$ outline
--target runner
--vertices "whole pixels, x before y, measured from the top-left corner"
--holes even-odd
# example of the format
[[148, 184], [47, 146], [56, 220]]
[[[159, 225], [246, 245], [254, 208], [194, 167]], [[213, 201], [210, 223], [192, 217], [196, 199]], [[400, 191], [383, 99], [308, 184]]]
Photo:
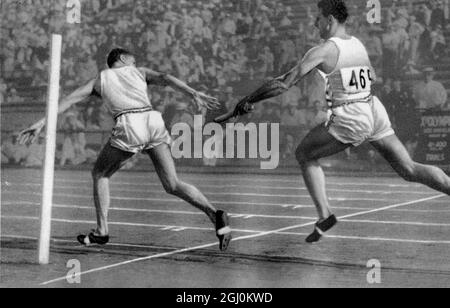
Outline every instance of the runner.
[[450, 196], [450, 178], [439, 168], [414, 162], [392, 128], [386, 109], [377, 97], [373, 96], [371, 86], [376, 77], [365, 46], [356, 38], [347, 34], [346, 23], [349, 16], [345, 2], [341, 0], [321, 0], [318, 4], [319, 12], [316, 22], [316, 26], [325, 42], [309, 51], [297, 66], [287, 73], [265, 84], [254, 93], [242, 99], [233, 111], [217, 119], [218, 122], [224, 121], [233, 116], [238, 116], [251, 112], [254, 108], [253, 104], [282, 94], [314, 70], [317, 69], [326, 81], [326, 97], [329, 109], [328, 120], [311, 131], [297, 149], [296, 156], [302, 170], [304, 180], [311, 196], [318, 211], [319, 219], [312, 234], [305, 240], [309, 243], [319, 242], [324, 233], [337, 225], [337, 218], [331, 211], [327, 196], [325, 175], [318, 160], [346, 150], [350, 147], [356, 147], [368, 141], [374, 146], [400, 176], [408, 181], [421, 183]]
[[[193, 89], [181, 81], [167, 74], [159, 73], [147, 68], [136, 68], [135, 56], [124, 49], [114, 49], [108, 54], [107, 62], [109, 69], [102, 71], [100, 75], [61, 100], [58, 113], [63, 113], [73, 105], [81, 102], [93, 95], [101, 97], [114, 117], [116, 124], [112, 132], [112, 137], [101, 152], [92, 173], [94, 185], [94, 199], [97, 216], [97, 229], [86, 235], [80, 235], [77, 239], [83, 245], [99, 244], [104, 245], [109, 242], [108, 213], [110, 206], [110, 197], [109, 186], [110, 178], [130, 159], [138, 153], [142, 152], [148, 154], [167, 193], [174, 195], [186, 201], [206, 214], [215, 226], [217, 236], [220, 241], [220, 248], [223, 252], [228, 248], [231, 238], [231, 231], [227, 214], [223, 211], [216, 210], [201, 192], [196, 188], [179, 180], [176, 171], [170, 148], [172, 141], [171, 137], [165, 126], [161, 113], [153, 110], [152, 106], [147, 93], [149, 85], [169, 86], [192, 98], [199, 108], [215, 108], [218, 104], [216, 99]], [[44, 118], [29, 128], [20, 133], [20, 143], [34, 142], [45, 125]]]

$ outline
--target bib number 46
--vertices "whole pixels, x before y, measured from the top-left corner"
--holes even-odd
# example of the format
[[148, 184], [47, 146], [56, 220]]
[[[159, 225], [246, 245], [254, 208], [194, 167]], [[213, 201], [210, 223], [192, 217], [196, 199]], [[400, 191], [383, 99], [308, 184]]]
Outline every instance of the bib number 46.
[[341, 71], [342, 75], [344, 84], [344, 88], [349, 92], [357, 92], [370, 91], [373, 79], [371, 74], [371, 70], [368, 68], [353, 68], [351, 69]]

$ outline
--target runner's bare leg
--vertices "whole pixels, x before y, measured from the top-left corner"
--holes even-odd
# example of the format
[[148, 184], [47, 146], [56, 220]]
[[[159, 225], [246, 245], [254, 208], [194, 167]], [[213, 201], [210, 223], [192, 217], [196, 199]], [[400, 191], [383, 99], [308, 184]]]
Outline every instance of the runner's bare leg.
[[413, 161], [405, 147], [398, 138], [397, 136], [393, 135], [378, 141], [372, 142], [372, 144], [385, 158], [389, 162], [393, 168], [401, 177], [410, 182], [415, 182], [420, 183], [440, 192], [450, 195], [450, 178], [444, 172], [444, 171], [434, 166], [420, 164]]
[[108, 143], [101, 152], [98, 158], [92, 173], [93, 180], [94, 200], [97, 218], [97, 233], [101, 236], [105, 236], [109, 234], [108, 223], [108, 213], [110, 206], [110, 193], [109, 184], [110, 178], [135, 154], [122, 151], [113, 147]]
[[342, 143], [336, 140], [333, 136], [329, 134], [324, 124], [322, 124], [311, 131], [305, 138], [298, 148], [296, 153], [297, 159], [301, 167], [305, 184], [310, 194], [317, 209], [319, 217], [319, 221], [323, 221], [332, 215], [326, 191], [326, 181], [324, 172], [319, 162], [319, 158], [324, 158], [342, 152], [351, 146]]
[[157, 173], [167, 193], [174, 195], [184, 200], [205, 213], [214, 225], [216, 224], [216, 210], [203, 194], [195, 187], [179, 180], [176, 170], [171, 151], [167, 144], [163, 144], [147, 151], [154, 164]]

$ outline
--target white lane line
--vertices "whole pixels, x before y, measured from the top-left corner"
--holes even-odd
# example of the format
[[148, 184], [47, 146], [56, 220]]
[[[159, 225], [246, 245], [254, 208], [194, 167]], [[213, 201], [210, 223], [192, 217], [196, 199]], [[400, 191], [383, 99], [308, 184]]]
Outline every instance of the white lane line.
[[[174, 248], [159, 246], [148, 245], [128, 244], [112, 243], [108, 243], [108, 246], [117, 247], [131, 248], [150, 249], [158, 249], [171, 250], [175, 250]], [[38, 241], [39, 239], [35, 237], [24, 236], [14, 235], [7, 235], [1, 234], [0, 238], [10, 239], [27, 240]], [[79, 244], [74, 240], [66, 240], [53, 238], [52, 237], [51, 242], [56, 243], [60, 243]], [[81, 249], [86, 249], [86, 247], [80, 246], [75, 246], [70, 248], [74, 249], [78, 248]]]
[[[392, 183], [387, 183], [395, 178], [393, 177], [386, 177], [386, 180], [382, 182], [367, 182], [363, 181], [353, 182], [346, 181], [348, 182], [341, 181], [337, 182], [332, 180], [326, 182], [330, 184], [335, 185], [363, 186], [366, 185], [371, 186], [394, 187], [422, 187], [422, 185], [405, 183], [404, 184]], [[271, 183], [275, 182], [282, 183], [298, 183], [301, 178], [300, 172], [298, 177], [292, 180], [272, 178], [264, 179], [257, 179], [250, 177], [245, 177], [245, 175], [233, 174], [224, 174], [223, 177], [226, 180], [240, 181], [244, 182], [257, 183]], [[136, 174], [126, 176], [126, 173], [122, 173], [118, 178], [129, 178], [136, 179], [134, 178], [149, 179], [159, 180], [157, 178]], [[204, 179], [205, 175], [202, 175], [194, 180], [205, 181], [210, 182], [210, 179]], [[329, 178], [334, 178], [333, 176], [329, 176]], [[216, 175], [214, 179], [217, 179]], [[339, 178], [345, 178], [344, 176]]]
[[[376, 237], [366, 237], [354, 236], [332, 235], [326, 235], [325, 238], [338, 239], [353, 240], [366, 241], [370, 241], [393, 242], [401, 243], [424, 244], [431, 244], [450, 245], [450, 241], [425, 240], [403, 239], [390, 238]], [[305, 236], [310, 234], [304, 233], [284, 232], [282, 233], [277, 233], [277, 234], [297, 236]]]
[[[287, 203], [277, 203], [255, 202], [229, 201], [209, 200], [214, 204], [218, 205], [239, 206], [247, 206], [256, 207], [254, 206], [281, 207], [287, 209], [293, 210], [302, 209], [313, 209], [316, 207], [313, 205], [291, 204]], [[112, 197], [113, 200], [130, 201], [142, 201], [172, 203], [186, 203], [180, 199], [160, 198], [136, 198]], [[450, 212], [450, 210], [428, 210], [406, 209], [394, 209], [386, 211], [396, 212], [419, 213], [446, 213]], [[370, 209], [369, 207], [361, 207], [331, 206], [332, 209], [337, 210], [356, 210], [358, 211]], [[92, 199], [92, 198], [85, 195], [54, 194], [54, 196], [69, 197], [76, 197]], [[16, 195], [36, 195], [40, 196], [40, 193], [22, 192], [3, 192], [3, 194], [8, 193]], [[3, 205], [16, 204], [14, 203], [20, 202], [25, 204], [30, 202], [27, 201], [15, 201], [13, 202], [2, 202]], [[438, 202], [439, 200], [433, 201]], [[35, 202], [31, 202], [32, 203], [37, 203]]]
[[[390, 202], [394, 200], [400, 201], [403, 199], [395, 198], [387, 198], [383, 199], [379, 198], [354, 198], [334, 197], [330, 197], [329, 200], [332, 201], [338, 201], [342, 202], [349, 201], [357, 201], [380, 202]], [[265, 197], [265, 198], [269, 197], [302, 198], [311, 199], [310, 195], [284, 195], [254, 194], [232, 193], [233, 194], [225, 193], [221, 193], [220, 195], [229, 196], [231, 195], [236, 196], [244, 196]], [[131, 197], [127, 197], [111, 196], [111, 199], [120, 200], [150, 201], [155, 201], [155, 198]], [[73, 197], [78, 198], [87, 198], [92, 199], [92, 196], [89, 194], [68, 194], [54, 193], [53, 196]], [[27, 194], [36, 195], [40, 196], [41, 192], [29, 192], [9, 190], [1, 192], [4, 194], [19, 194], [23, 195]], [[157, 191], [143, 190], [138, 192], [147, 193], [165, 194], [163, 191]], [[157, 199], [157, 201], [184, 202], [184, 201], [176, 199]], [[213, 203], [232, 204], [236, 204], [236, 202], [230, 201], [227, 202], [223, 201], [215, 201], [209, 200]], [[115, 192], [126, 192], [126, 190], [115, 190]], [[210, 195], [214, 196], [220, 194], [210, 193], [205, 195]], [[255, 204], [261, 204], [259, 203], [252, 203]]]
[[[431, 223], [421, 222], [399, 221], [368, 220], [355, 220], [345, 219], [340, 222], [353, 223], [376, 224], [386, 224], [401, 225], [416, 226], [439, 227], [450, 227], [450, 223]], [[266, 215], [250, 213], [229, 213], [231, 218], [249, 219], [254, 218], [282, 219], [293, 220], [297, 219], [310, 220], [315, 220], [318, 218], [306, 216], [273, 215]], [[204, 216], [204, 214], [200, 212], [184, 211], [161, 210], [130, 208], [124, 208], [110, 207], [111, 211], [125, 212], [148, 213], [170, 214], [181, 215], [185, 215]], [[62, 209], [73, 209], [93, 211], [93, 207], [74, 205], [70, 205], [54, 204], [52, 207]], [[36, 202], [10, 202], [2, 205], [9, 206], [19, 206], [24, 205], [39, 206], [40, 204]], [[181, 228], [187, 228], [186, 226]]]
[[[77, 277], [91, 273], [97, 272], [119, 267], [130, 264], [174, 255], [207, 248], [212, 247], [217, 245], [217, 242], [207, 244], [188, 248], [187, 248], [165, 253], [157, 254], [145, 257], [130, 260], [92, 269], [87, 271], [81, 272], [76, 274]], [[419, 203], [441, 198], [446, 195], [441, 194], [435, 196], [411, 201], [392, 205], [366, 211], [359, 212], [339, 217], [339, 219], [346, 219], [364, 215], [383, 211], [390, 209], [396, 208]], [[296, 225], [274, 230], [236, 238], [234, 241], [239, 241], [257, 238], [269, 235], [314, 225], [316, 222], [310, 222], [308, 223]], [[40, 285], [46, 285], [65, 280], [66, 276], [58, 278], [43, 283]]]
[[[354, 189], [337, 189], [328, 187], [326, 191], [337, 192], [357, 193], [376, 194], [386, 195], [397, 194], [406, 194], [429, 195], [434, 195], [435, 193], [431, 191], [399, 190], [376, 190]], [[217, 188], [221, 189], [226, 188], [243, 188], [247, 189], [252, 188], [272, 190], [284, 190], [307, 191], [307, 188], [298, 186], [294, 187], [290, 186], [283, 187], [252, 185], [251, 187], [243, 185], [223, 184], [224, 185], [219, 184], [215, 185], [211, 184], [195, 184], [201, 188]], [[110, 183], [112, 187], [117, 186], [149, 187], [149, 186], [162, 188], [161, 182], [151, 183], [136, 183], [128, 182], [114, 181]], [[91, 186], [92, 181], [59, 180], [58, 180], [59, 183], [86, 184], [82, 186], [65, 186], [59, 185], [60, 188], [76, 188], [74, 187], [86, 188], [87, 185]], [[42, 183], [26, 183], [8, 182], [8, 185], [33, 186], [40, 187]], [[133, 191], [140, 192], [143, 190], [125, 190], [128, 191]], [[215, 194], [217, 192], [210, 192]]]
[[[125, 212], [148, 213], [172, 214], [181, 215], [189, 215], [204, 216], [204, 213], [200, 212], [185, 211], [165, 210], [143, 209], [133, 208], [129, 208], [111, 207], [110, 210], [112, 211]], [[316, 217], [296, 216], [289, 216], [267, 215], [247, 213], [227, 213], [233, 218], [240, 218], [244, 219], [257, 218], [263, 218], [286, 219], [295, 219], [316, 220]], [[91, 211], [96, 209], [92, 207], [76, 205], [72, 205], [54, 204], [53, 207], [63, 209], [74, 209], [87, 210]], [[40, 206], [40, 203], [34, 202], [8, 202], [3, 204], [5, 206], [18, 206], [25, 205]]]
[[[265, 194], [255, 193], [233, 192], [222, 192], [202, 191], [206, 195], [231, 196], [239, 196], [262, 197], [274, 197], [297, 198], [306, 198], [311, 196], [307, 194], [300, 195], [290, 194]], [[157, 190], [141, 189], [127, 189], [123, 188], [117, 189], [117, 188], [113, 191], [117, 193], [122, 192], [142, 193], [153, 194], [167, 194], [161, 189]], [[71, 186], [55, 185], [54, 187], [57, 189], [70, 189], [72, 190], [76, 188], [83, 190], [92, 191], [92, 187], [80, 186]], [[27, 186], [40, 187], [40, 184], [13, 184], [16, 186], [20, 185], [21, 186]]]
[[[219, 184], [223, 181], [242, 183], [285, 183], [298, 184], [301, 180], [301, 176], [300, 174], [292, 180], [275, 178], [257, 179], [238, 174], [222, 174], [221, 179], [217, 179], [217, 175], [208, 177], [209, 174], [203, 174], [198, 177], [190, 176], [193, 181], [212, 183], [216, 180]], [[394, 181], [400, 182], [394, 177], [385, 177], [384, 182], [373, 182], [375, 181], [368, 182], [363, 180], [356, 182], [341, 180], [337, 181], [333, 180], [328, 180], [326, 184], [342, 186], [373, 186], [397, 188], [401, 187], [405, 188], [418, 187], [423, 187], [423, 185], [417, 184], [410, 184], [405, 182], [404, 184], [396, 183], [388, 183]], [[158, 181], [160, 180], [151, 173], [146, 173], [146, 175], [126, 173], [122, 172], [114, 178], [121, 180], [124, 179], [126, 180], [133, 179], [144, 179], [147, 181]], [[71, 178], [85, 179], [90, 177], [86, 175], [79, 176], [75, 174], [70, 175]], [[56, 181], [67, 178], [56, 177]], [[331, 179], [339, 177], [329, 176]], [[350, 177], [340, 177], [345, 179]]]
[[[203, 231], [213, 231], [213, 228], [192, 227], [184, 226], [167, 225], [151, 224], [139, 223], [117, 222], [109, 222], [109, 225], [122, 226], [135, 227], [139, 227], [154, 228], [166, 231], [182, 231], [186, 230]], [[62, 223], [77, 224], [87, 224], [91, 225], [96, 223], [95, 221], [83, 220], [79, 220], [61, 219], [53, 218], [52, 222]], [[8, 216], [3, 216], [3, 214], [0, 218], [10, 220], [25, 220], [38, 221], [40, 217], [30, 216], [18, 216], [14, 215]], [[239, 232], [248, 233], [248, 230], [233, 229], [234, 231]]]
[[[393, 242], [407, 244], [409, 243], [414, 244], [422, 244], [445, 245], [450, 245], [450, 241], [432, 240], [424, 240], [406, 239], [394, 238], [372, 237], [351, 236], [335, 235], [326, 235], [326, 238], [335, 239], [347, 240], [368, 241]], [[175, 248], [164, 247], [162, 246], [138, 245], [129, 244], [113, 243], [108, 243], [108, 246], [117, 247], [129, 248], [152, 249], [156, 249], [175, 250]], [[34, 241], [38, 241], [38, 238], [25, 236], [11, 235], [2, 235], [1, 238], [10, 239], [27, 240]], [[309, 235], [308, 233], [294, 232], [281, 232], [273, 234], [277, 235], [286, 235], [299, 237]], [[76, 241], [57, 239], [51, 239], [52, 242], [57, 243], [73, 243]], [[259, 233], [259, 231], [253, 231], [250, 233]], [[81, 246], [80, 249], [87, 249]], [[77, 248], [76, 246], [71, 248]]]

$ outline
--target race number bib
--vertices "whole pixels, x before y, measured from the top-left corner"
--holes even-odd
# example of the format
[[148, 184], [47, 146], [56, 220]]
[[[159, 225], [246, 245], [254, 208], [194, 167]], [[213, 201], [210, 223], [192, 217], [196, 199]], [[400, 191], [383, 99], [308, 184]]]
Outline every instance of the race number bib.
[[347, 93], [355, 93], [366, 92], [371, 90], [372, 83], [373, 81], [371, 73], [371, 69], [368, 67], [355, 67], [351, 68], [345, 68], [340, 70], [342, 78], [343, 83], [343, 87]]

